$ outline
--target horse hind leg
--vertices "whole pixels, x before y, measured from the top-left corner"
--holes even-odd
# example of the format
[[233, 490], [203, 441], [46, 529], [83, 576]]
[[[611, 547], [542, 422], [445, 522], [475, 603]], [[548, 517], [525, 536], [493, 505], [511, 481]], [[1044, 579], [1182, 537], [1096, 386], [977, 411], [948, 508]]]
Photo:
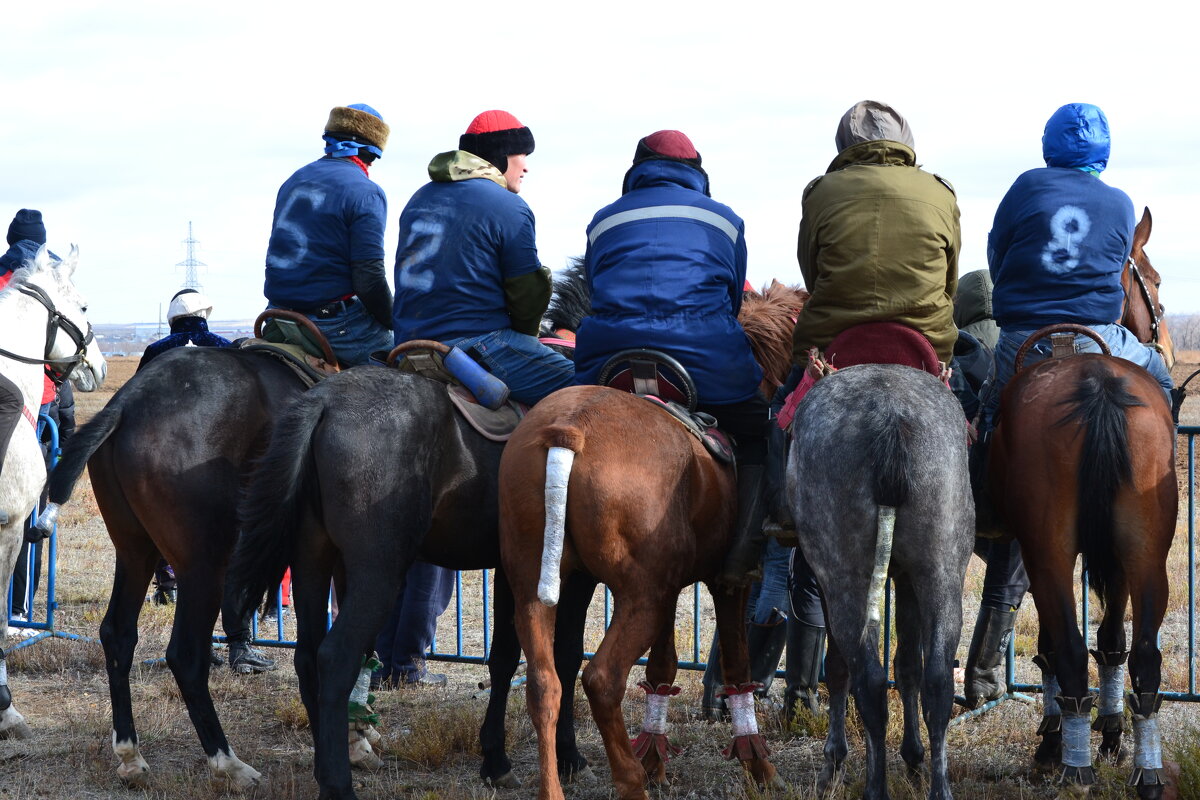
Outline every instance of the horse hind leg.
[[920, 721], [920, 696], [923, 670], [922, 665], [920, 613], [924, 610], [919, 607], [910, 581], [906, 576], [894, 581], [896, 613], [894, 617], [897, 631], [895, 654], [895, 678], [903, 709], [903, 736], [900, 750], [908, 778], [914, 782], [922, 777], [925, 754], [925, 748], [921, 740]]
[[553, 669], [553, 640], [556, 610], [546, 606], [534, 594], [520, 593], [516, 595], [514, 617], [519, 638], [527, 659], [527, 709], [537, 735], [540, 779], [538, 794], [539, 800], [564, 800], [561, 783], [557, 770], [556, 723], [562, 699], [562, 688]]
[[817, 780], [816, 788], [819, 795], [824, 796], [845, 779], [845, 761], [848, 755], [848, 745], [846, 731], [846, 719], [850, 681], [848, 665], [840, 650], [834, 635], [830, 632], [827, 639], [827, 650], [825, 658], [826, 683], [829, 694], [829, 724], [823, 751], [823, 764]]
[[1125, 611], [1129, 603], [1124, 574], [1107, 580], [1107, 590], [1103, 617], [1097, 633], [1097, 648], [1090, 652], [1097, 664], [1099, 679], [1098, 715], [1091, 728], [1102, 734], [1098, 753], [1100, 757], [1119, 763], [1125, 754], [1122, 746], [1125, 667], [1128, 654], [1124, 623]]
[[487, 662], [490, 684], [488, 703], [479, 734], [482, 757], [480, 776], [486, 786], [510, 789], [520, 788], [522, 783], [512, 770], [512, 765], [505, 748], [505, 718], [511, 683], [520, 659], [520, 646], [513, 621], [514, 600], [507, 578], [502, 569], [496, 569], [493, 587], [493, 637]]
[[565, 783], [584, 782], [594, 776], [586, 758], [578, 750], [575, 731], [574, 702], [576, 682], [583, 662], [584, 636], [587, 612], [597, 584], [596, 580], [576, 571], [564, 580], [562, 597], [557, 611], [554, 645], [555, 665], [562, 693], [556, 733], [557, 764], [560, 777]]
[[670, 697], [677, 695], [680, 690], [674, 684], [678, 666], [677, 654], [674, 638], [674, 619], [666, 623], [651, 648], [645, 672], [645, 680], [638, 685], [646, 692], [646, 707], [642, 730], [633, 741], [632, 748], [635, 756], [639, 757], [650, 783], [661, 786], [666, 786], [665, 764], [667, 760], [680, 752], [679, 748], [672, 746], [667, 737], [667, 710]]
[[[1133, 691], [1128, 700], [1132, 715], [1135, 747], [1134, 768], [1129, 783], [1137, 787], [1138, 797], [1149, 800], [1163, 796], [1164, 782], [1158, 711], [1162, 701], [1161, 688], [1161, 652], [1157, 643], [1158, 633], [1165, 614], [1168, 590], [1168, 579], [1165, 568], [1166, 553], [1151, 553], [1148, 548], [1141, 552], [1147, 563], [1137, 581], [1131, 579], [1130, 585], [1139, 587], [1131, 595], [1133, 610], [1133, 645], [1130, 656], [1129, 669]], [[1170, 534], [1158, 538], [1165, 550], [1170, 541]]]

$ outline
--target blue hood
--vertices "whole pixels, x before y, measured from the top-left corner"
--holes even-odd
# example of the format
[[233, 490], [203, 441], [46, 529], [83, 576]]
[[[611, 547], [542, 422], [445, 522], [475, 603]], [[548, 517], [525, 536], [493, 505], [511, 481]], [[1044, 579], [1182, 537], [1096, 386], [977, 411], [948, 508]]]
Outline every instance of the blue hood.
[[700, 192], [710, 197], [708, 176], [704, 171], [677, 160], [667, 159], [649, 159], [634, 164], [628, 171], [624, 179], [622, 195], [634, 190], [669, 184], [673, 184]]
[[1105, 170], [1110, 153], [1110, 137], [1108, 121], [1102, 110], [1094, 105], [1083, 103], [1070, 103], [1059, 108], [1047, 122], [1042, 140], [1044, 160], [1048, 167], [1089, 169], [1098, 173]]

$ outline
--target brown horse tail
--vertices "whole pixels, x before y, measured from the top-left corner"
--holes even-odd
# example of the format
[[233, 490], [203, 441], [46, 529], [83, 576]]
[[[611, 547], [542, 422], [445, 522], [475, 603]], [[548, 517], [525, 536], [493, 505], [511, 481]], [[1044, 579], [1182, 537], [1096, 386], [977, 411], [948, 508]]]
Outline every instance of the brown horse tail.
[[315, 431], [325, 412], [325, 395], [309, 392], [296, 399], [275, 425], [267, 449], [252, 471], [250, 484], [243, 491], [237, 510], [241, 529], [226, 579], [226, 598], [236, 604], [240, 612], [247, 612], [259, 602], [268, 590], [278, 585], [292, 559], [295, 537], [304, 503], [311, 489], [310, 473], [313, 466], [311, 447]]
[[1115, 495], [1121, 485], [1132, 480], [1132, 462], [1129, 449], [1126, 408], [1145, 405], [1127, 389], [1127, 378], [1111, 374], [1099, 361], [1088, 365], [1076, 390], [1067, 402], [1071, 407], [1057, 424], [1077, 423], [1086, 430], [1078, 470], [1078, 532], [1090, 586], [1095, 590], [1103, 608], [1106, 587], [1117, 571], [1113, 546], [1113, 508]]

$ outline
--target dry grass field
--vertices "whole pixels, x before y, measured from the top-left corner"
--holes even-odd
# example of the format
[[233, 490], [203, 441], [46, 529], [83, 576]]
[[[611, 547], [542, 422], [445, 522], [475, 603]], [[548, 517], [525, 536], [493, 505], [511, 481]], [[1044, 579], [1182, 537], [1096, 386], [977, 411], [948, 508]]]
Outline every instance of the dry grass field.
[[[36, 732], [32, 741], [0, 742], [0, 800], [35, 798], [218, 798], [231, 792], [212, 778], [169, 670], [154, 661], [163, 655], [171, 622], [171, 607], [144, 606], [133, 683], [134, 716], [151, 774], [147, 789], [131, 791], [120, 783], [110, 745], [109, 701], [102, 649], [95, 641], [50, 639], [12, 653], [8, 662], [15, 702]], [[487, 676], [481, 665], [441, 664], [435, 668], [451, 676], [448, 689], [381, 692], [377, 706], [390, 747], [383, 770], [356, 773], [356, 788], [363, 800], [400, 797], [427, 800], [533, 797], [536, 774], [536, 742], [524, 708], [524, 692], [515, 690], [509, 716], [509, 747], [524, 788], [494, 792], [479, 783], [477, 730], [486, 701], [478, 683]], [[309, 735], [292, 668], [291, 651], [279, 649], [279, 670], [259, 676], [235, 676], [226, 669], [215, 670], [210, 684], [231, 743], [239, 757], [265, 774], [253, 797], [298, 800], [316, 797]], [[672, 736], [685, 752], [667, 768], [671, 786], [656, 793], [658, 797], [749, 800], [811, 797], [820, 763], [824, 729], [819, 717], [786, 731], [769, 711], [759, 715], [776, 764], [791, 790], [765, 794], [743, 784], [737, 767], [718, 755], [730, 736], [728, 724], [709, 725], [695, 718], [701, 691], [699, 673], [684, 671], [678, 679], [684, 690], [672, 705]], [[1054, 798], [1057, 788], [1031, 768], [1041, 702], [1030, 704], [1013, 701], [953, 726], [949, 735], [952, 785], [958, 798]], [[95, 638], [107, 603], [113, 552], [86, 479], [60, 523], [56, 624], [59, 631]], [[1164, 690], [1187, 690], [1187, 526], [1185, 502], [1171, 563], [1172, 589], [1168, 625], [1164, 630]], [[1176, 788], [1182, 798], [1200, 798], [1200, 706], [1167, 702], [1162, 715], [1168, 758], [1184, 765]], [[592, 800], [612, 797], [604, 752], [581, 690], [575, 698], [582, 747], [597, 775], [591, 782], [566, 788], [569, 799]], [[1018, 680], [1035, 683], [1036, 614], [1028, 601], [1017, 622]], [[464, 649], [475, 654], [482, 649], [478, 573], [464, 576]], [[132, 373], [136, 359], [113, 359], [104, 391], [76, 397], [80, 423], [89, 418]], [[907, 783], [898, 755], [900, 706], [893, 695], [889, 736], [892, 795], [904, 799], [924, 797], [924, 791]], [[967, 581], [960, 658], [963, 662], [982, 583], [982, 564], [974, 560]], [[1129, 767], [1101, 764], [1093, 797], [1103, 800], [1128, 796], [1123, 784]], [[860, 797], [863, 767], [860, 732], [853, 727], [848, 782], [835, 797]], [[681, 656], [690, 655], [693, 629], [690, 591], [681, 597], [678, 624]], [[643, 693], [633, 688], [625, 701], [629, 729], [640, 726]], [[453, 644], [456, 636], [453, 606], [439, 627], [439, 650]], [[1180, 379], [1200, 366], [1200, 353], [1190, 351], [1175, 369]], [[1200, 424], [1200, 398], [1185, 404], [1184, 424]], [[590, 650], [597, 645], [602, 625], [598, 619], [587, 636]], [[702, 616], [701, 641], [711, 636], [711, 617]], [[629, 686], [641, 677], [636, 667]]]

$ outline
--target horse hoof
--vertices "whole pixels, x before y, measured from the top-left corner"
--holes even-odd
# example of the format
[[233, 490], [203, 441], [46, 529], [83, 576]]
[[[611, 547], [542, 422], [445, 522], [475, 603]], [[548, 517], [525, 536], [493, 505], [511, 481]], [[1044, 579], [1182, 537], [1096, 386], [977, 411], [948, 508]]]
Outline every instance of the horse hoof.
[[787, 791], [788, 785], [777, 772], [766, 784], [766, 788], [775, 791]]
[[1056, 800], [1081, 800], [1088, 797], [1090, 792], [1091, 785], [1075, 783], [1064, 783], [1056, 796]]
[[563, 776], [563, 782], [567, 784], [571, 784], [587, 782], [594, 779], [594, 774], [589, 765], [585, 765], [581, 769], [573, 770]]
[[129, 787], [139, 789], [143, 789], [147, 786], [150, 772], [148, 766], [144, 763], [139, 764], [133, 763], [131, 764], [122, 764], [117, 769], [118, 776], [123, 783]]
[[485, 786], [492, 788], [513, 789], [522, 787], [521, 781], [511, 770], [503, 775], [493, 778], [484, 778]]
[[367, 752], [352, 758], [351, 763], [352, 768], [374, 771], [381, 769], [384, 765], [383, 760], [373, 752]]
[[0, 730], [0, 739], [25, 740], [33, 738], [33, 731], [23, 719], [10, 726]]

